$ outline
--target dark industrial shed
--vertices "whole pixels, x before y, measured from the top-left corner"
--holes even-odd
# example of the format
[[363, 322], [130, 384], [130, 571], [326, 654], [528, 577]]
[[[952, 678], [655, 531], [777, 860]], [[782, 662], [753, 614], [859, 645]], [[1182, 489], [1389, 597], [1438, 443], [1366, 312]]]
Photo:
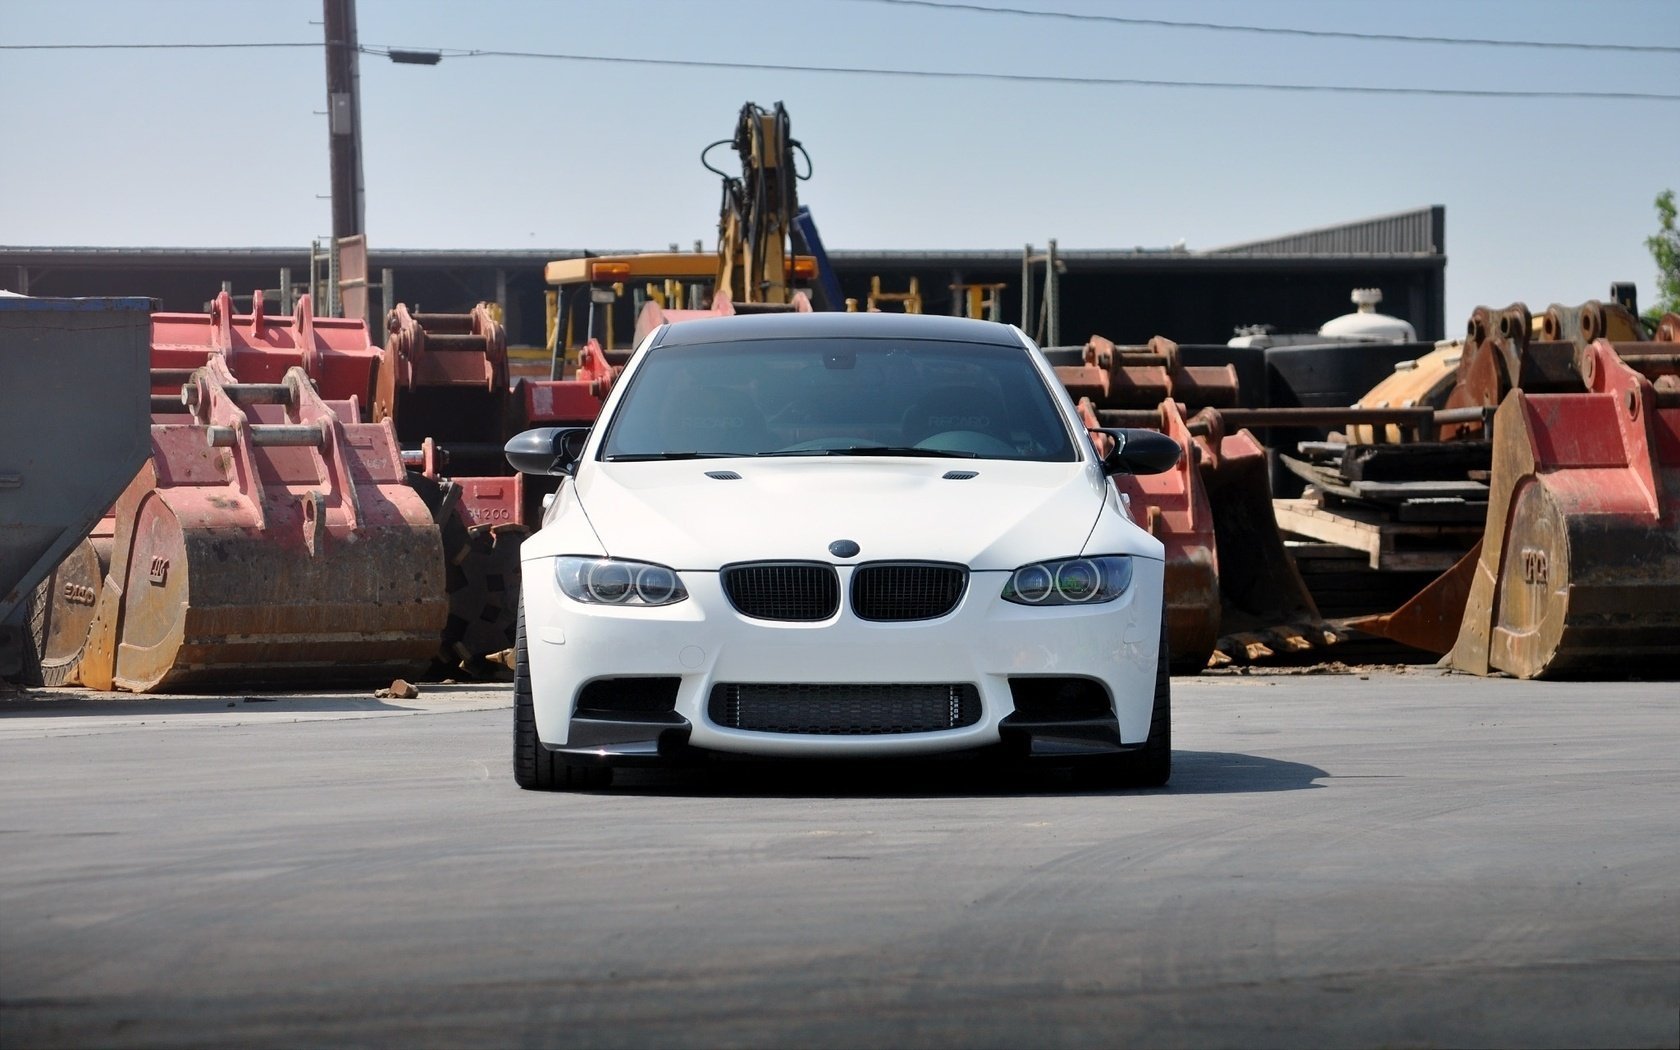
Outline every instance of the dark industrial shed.
[[[1222, 343], [1239, 327], [1264, 324], [1283, 332], [1316, 330], [1325, 320], [1350, 311], [1353, 288], [1381, 289], [1383, 312], [1410, 321], [1423, 341], [1444, 338], [1444, 207], [1436, 206], [1201, 252], [1182, 249], [1056, 250], [1056, 287], [1047, 289], [1048, 245], [996, 251], [838, 250], [828, 253], [845, 296], [866, 303], [876, 282], [883, 293], [904, 294], [914, 278], [926, 313], [953, 313], [967, 305], [965, 286], [979, 287], [981, 297], [998, 296], [1000, 316], [1054, 343], [1078, 343], [1094, 332], [1128, 344], [1160, 334], [1185, 343]], [[0, 246], [0, 287], [38, 296], [147, 296], [167, 310], [197, 311], [224, 286], [240, 297], [259, 287], [278, 300], [326, 279], [326, 263], [308, 248], [129, 248]], [[546, 315], [542, 266], [550, 260], [626, 251], [559, 249], [532, 251], [375, 249], [370, 252], [370, 274], [377, 283], [388, 270], [390, 287], [373, 292], [375, 308], [386, 298], [438, 312], [463, 311], [480, 300], [501, 303], [513, 345], [542, 345]], [[1029, 286], [1031, 318], [1022, 319], [1023, 282]], [[1049, 325], [1043, 311], [1047, 290], [1055, 308], [1055, 323]]]

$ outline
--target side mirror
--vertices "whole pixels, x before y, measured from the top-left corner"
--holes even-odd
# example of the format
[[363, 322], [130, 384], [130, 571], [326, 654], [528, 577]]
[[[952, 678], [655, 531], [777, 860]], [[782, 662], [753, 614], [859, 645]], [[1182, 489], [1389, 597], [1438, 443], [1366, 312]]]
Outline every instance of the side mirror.
[[585, 428], [544, 427], [524, 431], [511, 438], [503, 449], [509, 463], [520, 473], [551, 475], [572, 473], [581, 455], [589, 430]]
[[1102, 460], [1102, 469], [1106, 476], [1122, 473], [1138, 475], [1163, 473], [1176, 465], [1183, 451], [1177, 441], [1160, 432], [1146, 429], [1126, 429], [1092, 428], [1091, 432], [1106, 435], [1115, 445]]

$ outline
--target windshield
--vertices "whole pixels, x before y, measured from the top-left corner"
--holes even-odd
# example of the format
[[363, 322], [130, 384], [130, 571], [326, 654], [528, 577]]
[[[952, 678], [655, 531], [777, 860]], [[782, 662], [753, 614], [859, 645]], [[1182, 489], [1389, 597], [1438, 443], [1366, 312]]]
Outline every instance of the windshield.
[[603, 458], [614, 460], [763, 455], [900, 455], [1070, 462], [1077, 457], [1053, 397], [1023, 347], [876, 338], [772, 340], [655, 347], [635, 371], [603, 439]]

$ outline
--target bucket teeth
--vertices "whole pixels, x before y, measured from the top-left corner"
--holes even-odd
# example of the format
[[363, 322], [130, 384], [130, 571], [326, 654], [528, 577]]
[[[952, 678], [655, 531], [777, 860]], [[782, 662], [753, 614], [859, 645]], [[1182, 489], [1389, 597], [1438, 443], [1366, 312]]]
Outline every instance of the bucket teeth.
[[1326, 659], [1326, 650], [1349, 639], [1351, 632], [1325, 621], [1315, 620], [1284, 624], [1260, 630], [1231, 634], [1221, 637], [1206, 666], [1211, 669], [1242, 665], [1273, 663], [1296, 663]]

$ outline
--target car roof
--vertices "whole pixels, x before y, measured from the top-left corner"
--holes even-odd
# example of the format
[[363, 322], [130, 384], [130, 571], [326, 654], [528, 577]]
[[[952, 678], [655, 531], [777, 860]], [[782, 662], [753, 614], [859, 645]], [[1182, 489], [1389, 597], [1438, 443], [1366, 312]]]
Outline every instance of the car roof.
[[956, 317], [891, 313], [799, 313], [787, 312], [696, 319], [667, 325], [655, 338], [653, 345], [667, 347], [766, 339], [810, 339], [839, 338], [940, 340], [1022, 347], [1021, 338], [1013, 327], [1001, 323]]

